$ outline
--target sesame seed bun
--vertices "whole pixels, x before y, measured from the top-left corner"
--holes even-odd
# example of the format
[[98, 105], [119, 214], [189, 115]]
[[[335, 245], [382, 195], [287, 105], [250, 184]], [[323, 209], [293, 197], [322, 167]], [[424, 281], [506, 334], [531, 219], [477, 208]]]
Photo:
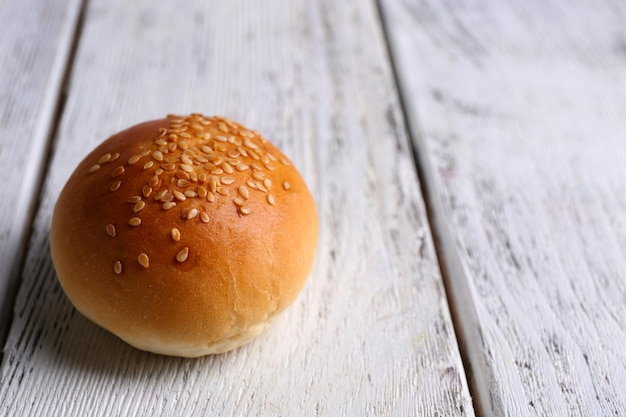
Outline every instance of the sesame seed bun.
[[318, 220], [313, 199], [303, 179], [288, 159], [273, 145], [256, 132], [225, 118], [194, 114], [187, 117], [173, 116], [140, 124], [114, 135], [99, 146], [80, 163], [61, 192], [53, 214], [50, 237], [52, 258], [62, 288], [78, 310], [90, 319], [139, 349], [166, 355], [194, 357], [231, 350], [248, 342], [264, 330], [275, 316], [291, 304], [304, 285], [312, 267], [318, 239]]

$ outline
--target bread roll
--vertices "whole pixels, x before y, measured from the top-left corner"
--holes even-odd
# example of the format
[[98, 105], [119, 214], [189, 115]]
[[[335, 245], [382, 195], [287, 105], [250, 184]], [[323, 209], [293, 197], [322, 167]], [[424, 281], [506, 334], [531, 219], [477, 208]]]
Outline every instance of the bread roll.
[[70, 300], [82, 314], [139, 349], [166, 355], [193, 357], [228, 351], [246, 343], [263, 331], [277, 315], [292, 303], [303, 287], [313, 265], [318, 240], [318, 220], [313, 198], [301, 176], [288, 158], [258, 133], [228, 119], [194, 114], [186, 117], [174, 116], [137, 125], [115, 135], [102, 143], [80, 163], [61, 192], [53, 213], [50, 238], [52, 258], [60, 284]]

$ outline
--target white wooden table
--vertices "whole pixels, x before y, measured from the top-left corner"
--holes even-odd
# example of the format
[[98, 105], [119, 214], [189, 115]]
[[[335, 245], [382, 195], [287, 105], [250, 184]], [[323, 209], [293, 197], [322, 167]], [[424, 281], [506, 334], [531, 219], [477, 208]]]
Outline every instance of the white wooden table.
[[[494, 0], [452, 1], [389, 0], [321, 1], [292, 0], [188, 2], [103, 0], [6, 0], [0, 6], [0, 326], [4, 348], [0, 372], [0, 416], [626, 416], [626, 3], [620, 1]], [[51, 213], [59, 191], [77, 163], [100, 141], [124, 127], [169, 113], [223, 114], [261, 131], [281, 147], [300, 169], [315, 195], [321, 219], [319, 253], [313, 273], [298, 301], [258, 340], [230, 353], [192, 360], [153, 355], [133, 349], [79, 315], [61, 292], [50, 260], [48, 238]]]

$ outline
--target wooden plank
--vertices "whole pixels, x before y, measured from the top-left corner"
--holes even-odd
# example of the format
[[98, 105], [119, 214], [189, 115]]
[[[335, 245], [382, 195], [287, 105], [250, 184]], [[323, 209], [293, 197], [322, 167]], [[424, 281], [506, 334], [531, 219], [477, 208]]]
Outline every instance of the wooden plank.
[[0, 344], [4, 341], [9, 326], [19, 273], [20, 262], [23, 258], [27, 236], [30, 230], [34, 203], [35, 203], [57, 105], [80, 9], [80, 1], [70, 0], [47, 1], [44, 8], [39, 0], [9, 1], [0, 7], [0, 61], [2, 65], [0, 81], [0, 183], [4, 185], [0, 189]]
[[609, 416], [626, 415], [626, 245], [626, 172], [623, 167], [626, 160], [626, 54], [625, 4], [615, 1], [586, 2], [477, 0], [461, 4], [437, 1], [413, 2], [382, 1], [385, 22], [417, 152], [425, 170], [449, 282], [471, 368], [473, 393], [483, 416]]
[[[185, 9], [170, 2], [132, 2], [120, 1], [90, 1], [66, 105], [31, 244], [14, 322], [1, 372], [0, 407], [5, 415], [244, 415], [342, 416], [347, 415], [427, 415], [472, 416], [473, 412], [406, 135], [376, 9], [371, 1], [350, 2], [277, 0], [262, 2], [187, 2]], [[298, 301], [258, 340], [234, 352], [192, 360], [163, 357], [137, 351], [87, 321], [73, 309], [60, 290], [49, 258], [47, 237], [53, 203], [73, 167], [99, 140], [130, 124], [172, 113], [194, 112], [225, 114], [257, 129], [276, 142], [303, 172], [316, 198], [321, 219], [319, 254], [312, 277]]]

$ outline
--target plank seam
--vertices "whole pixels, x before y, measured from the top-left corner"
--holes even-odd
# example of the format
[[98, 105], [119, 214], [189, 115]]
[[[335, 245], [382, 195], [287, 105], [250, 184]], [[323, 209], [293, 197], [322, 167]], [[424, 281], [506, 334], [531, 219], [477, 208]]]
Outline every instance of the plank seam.
[[443, 208], [438, 195], [433, 175], [433, 171], [427, 156], [426, 146], [421, 138], [419, 126], [410, 123], [409, 117], [412, 113], [409, 108], [409, 101], [400, 86], [402, 85], [394, 57], [389, 28], [387, 27], [384, 9], [380, 0], [375, 0], [380, 21], [386, 50], [391, 68], [394, 88], [398, 97], [405, 130], [410, 138], [409, 143], [418, 183], [425, 203], [425, 210], [435, 250], [435, 254], [442, 278], [446, 298], [460, 354], [466, 380], [476, 416], [483, 417], [488, 415], [483, 407], [482, 396], [473, 372], [472, 362], [468, 348], [467, 335], [470, 329], [464, 329], [459, 308], [459, 302], [455, 294], [461, 291], [453, 289], [452, 274], [456, 273], [463, 274], [463, 270], [453, 245], [450, 245], [452, 238], [445, 224]]
[[[18, 252], [17, 266], [14, 278], [10, 280], [4, 302], [2, 314], [6, 313], [6, 321], [0, 327], [0, 346], [5, 346], [14, 317], [14, 311], [16, 299], [20, 286], [18, 279], [23, 273], [27, 257], [28, 247], [34, 228], [34, 221], [42, 202], [42, 193], [45, 183], [46, 174], [50, 167], [54, 144], [64, 109], [67, 95], [67, 91], [76, 53], [83, 27], [88, 0], [81, 0], [76, 18], [66, 59], [61, 71], [60, 82], [56, 91], [56, 103], [52, 104], [52, 116], [48, 125], [45, 143], [41, 159], [42, 166], [38, 173], [34, 183], [34, 197], [28, 210], [27, 219], [27, 227]], [[4, 359], [4, 350], [0, 350], [0, 364]]]

